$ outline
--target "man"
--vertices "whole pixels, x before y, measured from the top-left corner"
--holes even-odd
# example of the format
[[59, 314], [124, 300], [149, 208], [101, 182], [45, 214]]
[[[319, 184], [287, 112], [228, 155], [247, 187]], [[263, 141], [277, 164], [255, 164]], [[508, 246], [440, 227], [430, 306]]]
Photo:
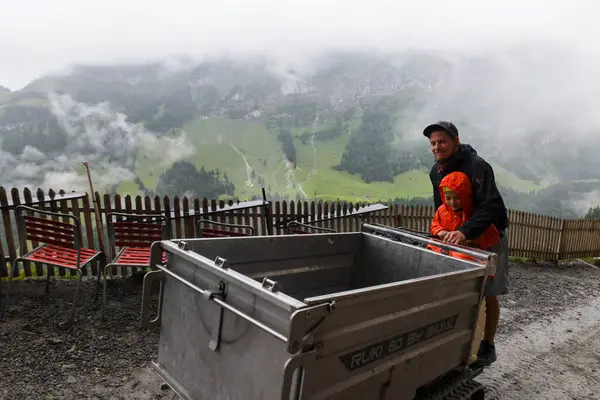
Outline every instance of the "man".
[[447, 233], [443, 241], [453, 244], [462, 245], [468, 240], [472, 240], [481, 235], [493, 224], [500, 233], [500, 240], [497, 245], [489, 249], [484, 249], [499, 254], [499, 263], [493, 280], [487, 282], [484, 294], [486, 298], [486, 320], [484, 337], [478, 352], [478, 360], [481, 365], [488, 366], [496, 360], [496, 354], [494, 340], [500, 313], [500, 308], [497, 296], [508, 293], [509, 276], [508, 271], [508, 243], [507, 239], [508, 217], [505, 205], [496, 185], [493, 171], [491, 167], [485, 160], [478, 156], [476, 151], [469, 145], [460, 143], [458, 130], [455, 125], [447, 121], [440, 121], [425, 128], [423, 134], [429, 139], [432, 152], [435, 158], [435, 163], [430, 172], [430, 177], [433, 187], [434, 203], [436, 210], [442, 205], [442, 201], [439, 188], [440, 182], [446, 175], [456, 171], [460, 171], [467, 175], [472, 185], [474, 213], [464, 224], [454, 231]]

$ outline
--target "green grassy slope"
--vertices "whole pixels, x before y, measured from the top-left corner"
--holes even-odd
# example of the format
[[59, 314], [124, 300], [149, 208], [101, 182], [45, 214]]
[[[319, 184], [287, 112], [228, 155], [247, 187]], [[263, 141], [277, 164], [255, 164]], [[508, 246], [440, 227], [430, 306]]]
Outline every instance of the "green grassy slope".
[[[235, 150], [234, 146], [242, 153], [251, 168], [255, 170], [256, 177], [262, 176], [265, 181], [265, 187], [270, 187], [272, 191], [294, 198], [300, 186], [309, 198], [316, 196], [324, 200], [371, 201], [398, 197], [427, 196], [431, 190], [426, 171], [412, 171], [397, 176], [393, 182], [381, 182], [368, 184], [362, 181], [358, 175], [352, 175], [332, 168], [339, 163], [349, 135], [347, 134], [330, 141], [316, 141], [316, 170], [313, 172], [314, 163], [313, 148], [311, 144], [303, 144], [299, 139], [295, 140], [297, 155], [297, 168], [286, 168], [277, 139], [259, 123], [224, 119], [196, 120], [184, 128], [196, 153], [186, 159], [199, 167], [203, 166], [207, 169], [219, 169], [221, 173], [226, 172], [229, 178], [236, 185], [236, 196], [243, 199], [253, 194], [260, 194], [260, 187], [255, 177], [252, 181], [253, 186], [247, 186], [248, 174], [243, 157]], [[161, 148], [151, 148], [143, 146], [138, 157], [136, 173], [148, 188], [155, 188], [159, 175], [167, 169], [156, 165], [161, 156]], [[122, 194], [139, 195], [138, 187], [131, 181], [121, 182], [117, 190]]]
[[[275, 192], [295, 198], [296, 194], [302, 192], [309, 198], [317, 197], [324, 200], [375, 201], [399, 197], [431, 196], [431, 187], [427, 170], [414, 170], [396, 176], [393, 182], [379, 182], [367, 184], [358, 176], [333, 169], [340, 161], [350, 134], [346, 134], [329, 141], [316, 141], [316, 155], [311, 143], [304, 144], [296, 136], [297, 168], [285, 165], [278, 140], [258, 122], [223, 119], [196, 120], [184, 127], [195, 153], [185, 159], [192, 162], [199, 168], [203, 166], [207, 169], [219, 169], [221, 174], [225, 172], [236, 187], [236, 197], [244, 199], [260, 192], [261, 188], [256, 177], [261, 176], [265, 182], [265, 186]], [[159, 146], [141, 146], [136, 173], [148, 188], [155, 189], [159, 175], [169, 166], [160, 164], [163, 148]], [[541, 189], [545, 186], [521, 179], [506, 169], [493, 164], [498, 183], [525, 192]], [[133, 181], [124, 181], [117, 189], [120, 194], [141, 194]], [[255, 177], [249, 181], [247, 168], [243, 156], [255, 173]], [[307, 129], [298, 129], [293, 132], [297, 136]], [[321, 129], [327, 126], [327, 122], [323, 122]]]
[[[198, 168], [214, 169], [218, 168], [221, 174], [226, 173], [236, 187], [236, 195], [242, 198], [246, 198], [253, 194], [260, 194], [260, 189], [255, 178], [251, 186], [246, 185], [248, 177], [244, 156], [251, 168], [255, 170], [256, 176], [264, 176], [267, 184], [270, 173], [281, 160], [277, 140], [262, 125], [252, 122], [223, 119], [210, 119], [208, 120], [198, 120], [183, 127], [194, 150], [194, 155], [183, 159], [193, 162]], [[156, 160], [160, 159], [163, 149], [159, 146], [152, 148], [141, 146], [136, 173], [148, 188], [155, 189], [159, 175], [168, 168], [157, 166]], [[123, 191], [133, 191], [136, 186], [130, 182], [123, 182], [118, 190]], [[266, 160], [266, 167], [261, 161]], [[242, 154], [238, 153], [236, 147]]]
[[520, 192], [528, 192], [537, 191], [549, 186], [543, 183], [538, 185], [534, 182], [530, 180], [526, 180], [519, 177], [514, 173], [499, 165], [494, 163], [490, 163], [494, 171], [495, 176], [498, 184], [503, 186], [508, 187]]

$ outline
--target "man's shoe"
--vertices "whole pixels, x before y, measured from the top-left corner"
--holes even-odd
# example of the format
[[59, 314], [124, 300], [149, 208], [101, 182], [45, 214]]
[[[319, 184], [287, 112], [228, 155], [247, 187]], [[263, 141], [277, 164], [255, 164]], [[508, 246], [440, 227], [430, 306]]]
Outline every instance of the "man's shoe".
[[477, 358], [478, 356], [478, 362], [482, 365], [486, 367], [491, 365], [497, 358], [495, 350], [495, 346], [485, 341], [482, 341], [479, 348]]

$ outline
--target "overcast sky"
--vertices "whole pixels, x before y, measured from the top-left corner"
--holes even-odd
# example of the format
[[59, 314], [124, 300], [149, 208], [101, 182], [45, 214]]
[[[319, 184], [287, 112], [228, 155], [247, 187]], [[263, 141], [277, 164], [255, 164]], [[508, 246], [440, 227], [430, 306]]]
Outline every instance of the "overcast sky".
[[291, 59], [330, 48], [359, 48], [368, 46], [385, 50], [401, 50], [408, 47], [420, 48], [471, 49], [491, 48], [521, 41], [546, 41], [572, 45], [591, 52], [600, 52], [594, 42], [599, 30], [593, 28], [600, 6], [593, 0], [500, 0], [297, 0], [194, 0], [145, 1], [137, 0], [0, 0], [0, 84], [16, 90], [45, 73], [62, 69], [74, 63], [104, 63], [142, 61], [180, 54], [200, 55], [213, 52], [264, 52]]

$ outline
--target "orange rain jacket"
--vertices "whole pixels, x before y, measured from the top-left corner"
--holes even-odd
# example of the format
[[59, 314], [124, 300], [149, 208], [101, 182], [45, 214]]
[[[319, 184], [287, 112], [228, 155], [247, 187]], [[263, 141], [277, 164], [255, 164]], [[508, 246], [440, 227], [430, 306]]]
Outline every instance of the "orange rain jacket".
[[[453, 172], [444, 177], [440, 183], [439, 189], [443, 204], [439, 207], [434, 216], [430, 231], [432, 235], [437, 236], [440, 231], [444, 230], [449, 232], [454, 231], [465, 223], [473, 214], [472, 186], [467, 175], [461, 172]], [[486, 251], [500, 240], [500, 234], [496, 228], [492, 223], [485, 232], [474, 240], [470, 245]], [[446, 204], [445, 197], [442, 189], [446, 186], [456, 192], [461, 202], [462, 210], [458, 212], [453, 211], [451, 207]], [[427, 247], [432, 250], [445, 253], [455, 257], [471, 260], [474, 258], [452, 251], [448, 252], [438, 247], [428, 245]]]

